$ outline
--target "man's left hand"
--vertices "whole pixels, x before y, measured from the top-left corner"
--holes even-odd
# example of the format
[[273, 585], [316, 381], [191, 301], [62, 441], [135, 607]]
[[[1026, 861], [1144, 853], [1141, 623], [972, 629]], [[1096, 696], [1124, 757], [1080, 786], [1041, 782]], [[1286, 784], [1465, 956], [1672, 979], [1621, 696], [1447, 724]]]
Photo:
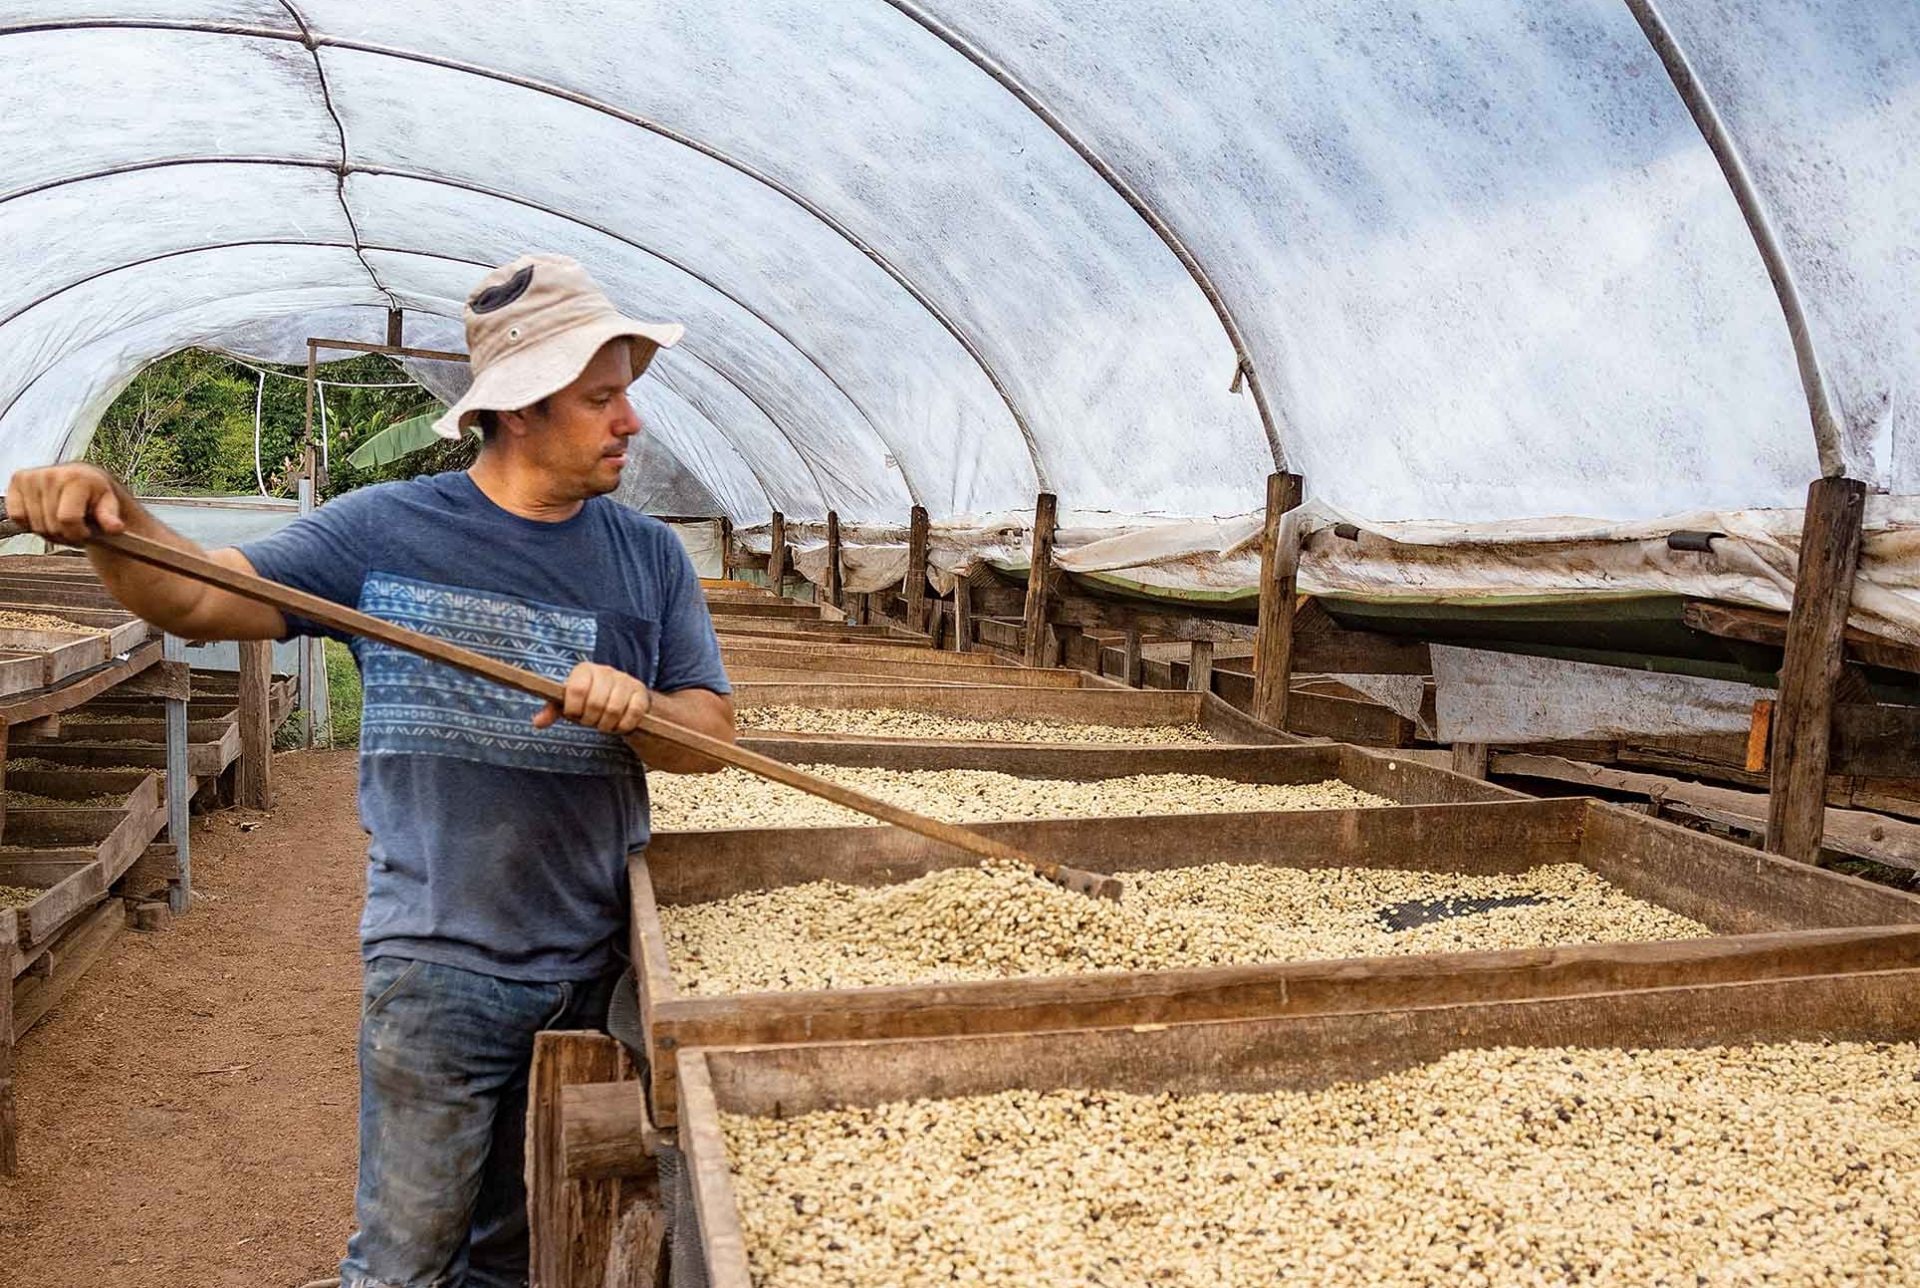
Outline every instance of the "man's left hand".
[[569, 674], [562, 703], [548, 703], [532, 719], [535, 728], [548, 728], [562, 717], [609, 734], [625, 736], [636, 731], [642, 718], [651, 711], [653, 695], [641, 681], [619, 669], [583, 661]]

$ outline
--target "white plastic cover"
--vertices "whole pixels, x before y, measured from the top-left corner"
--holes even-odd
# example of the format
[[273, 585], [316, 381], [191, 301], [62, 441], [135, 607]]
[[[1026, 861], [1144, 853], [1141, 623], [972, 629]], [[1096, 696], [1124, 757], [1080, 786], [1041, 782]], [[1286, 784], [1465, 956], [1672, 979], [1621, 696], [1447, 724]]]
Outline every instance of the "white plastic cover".
[[[628, 310], [687, 321], [690, 335], [635, 391], [673, 470], [660, 494], [754, 522], [770, 513], [898, 524], [916, 501], [942, 521], [1029, 511], [1037, 487], [1079, 512], [1200, 517], [1248, 512], [1278, 459], [1306, 475], [1310, 494], [1373, 520], [1652, 515], [1799, 504], [1817, 462], [1782, 315], [1724, 179], [1641, 32], [1619, 0], [1521, 0], [1121, 3], [1116, 0], [776, 0], [719, 8], [693, 0], [446, 0], [401, 6], [346, 0], [16, 0], [0, 27], [0, 471], [78, 453], [104, 405], [146, 361], [262, 323], [346, 315], [364, 334], [391, 304], [452, 320], [484, 268], [532, 248], [578, 255]], [[1913, 490], [1920, 381], [1920, 7], [1907, 0], [1697, 0], [1668, 18], [1726, 116], [1784, 236], [1847, 422], [1850, 467]], [[1270, 433], [1236, 375], [1244, 361], [1273, 413]]]

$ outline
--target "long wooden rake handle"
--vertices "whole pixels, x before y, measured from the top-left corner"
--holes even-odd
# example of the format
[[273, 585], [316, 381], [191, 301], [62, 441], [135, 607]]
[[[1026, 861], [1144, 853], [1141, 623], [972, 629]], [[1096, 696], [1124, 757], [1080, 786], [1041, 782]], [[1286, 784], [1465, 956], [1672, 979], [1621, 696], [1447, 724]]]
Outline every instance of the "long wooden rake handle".
[[[203, 557], [138, 535], [95, 533], [90, 542], [131, 558], [272, 606], [338, 630], [391, 645], [558, 705], [565, 695], [560, 682], [439, 639], [388, 622], [270, 580], [230, 569]], [[640, 720], [639, 732], [772, 781], [779, 782], [901, 828], [979, 856], [1020, 862], [1065, 889], [1098, 897], [1119, 899], [1123, 885], [1117, 878], [1038, 859], [1014, 847], [871, 796], [764, 755], [709, 736], [649, 713]]]

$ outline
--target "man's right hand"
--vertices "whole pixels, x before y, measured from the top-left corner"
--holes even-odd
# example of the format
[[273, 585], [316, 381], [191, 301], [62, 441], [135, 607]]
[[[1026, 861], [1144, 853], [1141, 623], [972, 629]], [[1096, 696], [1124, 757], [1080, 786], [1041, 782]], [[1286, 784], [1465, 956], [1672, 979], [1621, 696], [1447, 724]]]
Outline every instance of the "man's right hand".
[[18, 471], [9, 482], [6, 497], [8, 519], [47, 539], [72, 544], [82, 544], [93, 530], [116, 534], [125, 531], [127, 515], [121, 486], [101, 468], [80, 462]]

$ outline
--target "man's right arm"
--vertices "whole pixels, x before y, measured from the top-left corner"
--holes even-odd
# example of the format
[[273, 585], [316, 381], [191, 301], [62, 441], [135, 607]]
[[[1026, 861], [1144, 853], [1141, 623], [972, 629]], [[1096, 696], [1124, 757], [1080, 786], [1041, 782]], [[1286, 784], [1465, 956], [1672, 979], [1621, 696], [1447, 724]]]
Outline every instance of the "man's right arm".
[[239, 572], [254, 573], [252, 565], [238, 550], [224, 549], [209, 553], [160, 523], [131, 493], [97, 466], [76, 463], [19, 471], [7, 485], [7, 518], [50, 540], [83, 547], [113, 597], [137, 615], [170, 633], [190, 639], [278, 639], [286, 633], [286, 623], [279, 610], [85, 542], [91, 532], [130, 533], [207, 557]]

